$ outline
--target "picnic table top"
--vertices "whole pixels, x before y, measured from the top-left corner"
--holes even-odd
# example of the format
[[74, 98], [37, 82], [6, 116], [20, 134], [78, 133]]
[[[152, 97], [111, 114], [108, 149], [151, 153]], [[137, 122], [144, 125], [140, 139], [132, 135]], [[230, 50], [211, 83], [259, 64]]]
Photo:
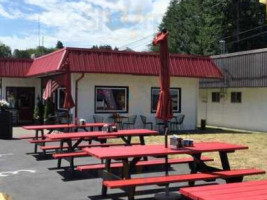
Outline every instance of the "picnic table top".
[[78, 128], [95, 127], [101, 127], [105, 125], [107, 123], [87, 123], [83, 125], [76, 124], [70, 123], [72, 124], [61, 124], [45, 125], [35, 125], [27, 126], [23, 126], [21, 127], [27, 130], [37, 130], [48, 129], [52, 129], [69, 128]]
[[200, 143], [195, 143], [193, 147], [188, 147], [177, 149], [165, 148], [164, 145], [143, 145], [127, 146], [113, 147], [109, 147], [108, 150], [104, 148], [86, 148], [82, 150], [86, 151], [89, 155], [96, 157], [100, 159], [116, 159], [132, 157], [156, 156], [162, 156], [174, 154], [195, 154], [205, 152], [213, 152], [220, 151], [229, 152], [237, 150], [246, 149], [249, 147], [245, 146], [232, 144], [217, 142], [202, 142]]
[[259, 181], [253, 181], [237, 183], [226, 184], [218, 185], [207, 186], [195, 187], [184, 188], [180, 189], [181, 194], [194, 200], [215, 200], [213, 199], [220, 200], [230, 199], [233, 200], [266, 200], [267, 198], [267, 180], [261, 180]]
[[127, 130], [119, 130], [116, 132], [104, 132], [100, 131], [86, 132], [75, 132], [71, 133], [53, 134], [47, 135], [46, 137], [52, 140], [65, 139], [79, 138], [90, 137], [99, 137], [114, 136], [118, 137], [129, 136], [139, 136], [152, 135], [156, 135], [157, 133], [157, 131], [150, 130], [146, 129], [131, 129]]

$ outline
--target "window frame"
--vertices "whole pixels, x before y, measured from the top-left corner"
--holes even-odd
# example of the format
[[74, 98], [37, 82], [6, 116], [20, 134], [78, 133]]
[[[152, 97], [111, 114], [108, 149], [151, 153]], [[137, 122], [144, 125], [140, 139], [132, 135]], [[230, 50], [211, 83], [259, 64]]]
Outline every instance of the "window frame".
[[56, 98], [57, 106], [57, 110], [59, 110], [66, 111], [67, 109], [62, 107], [61, 109], [60, 105], [60, 90], [63, 90], [64, 92], [65, 93], [64, 89], [65, 90], [67, 89], [64, 87], [60, 87], [58, 88], [57, 89], [57, 100]]
[[[220, 103], [220, 92], [213, 92], [211, 93], [211, 101], [212, 103]], [[218, 95], [219, 98], [218, 101], [214, 101], [214, 99], [213, 99], [213, 94], [215, 94]], [[217, 100], [216, 97], [215, 100]], [[217, 97], [217, 96], [216, 96]]]
[[[170, 90], [177, 90], [179, 91], [178, 102], [179, 100], [178, 110], [174, 111], [173, 109], [173, 113], [179, 113], [183, 112], [181, 110], [181, 97], [182, 95], [181, 90], [182, 92], [181, 88], [177, 87], [171, 87]], [[158, 89], [156, 90], [160, 90], [160, 87], [151, 87], [151, 97], [150, 101], [151, 113], [156, 113], [156, 110], [153, 110], [153, 106], [152, 99], [153, 101], [153, 97], [152, 93], [153, 95], [153, 90]]]
[[[231, 92], [231, 103], [242, 103], [242, 92]], [[237, 96], [238, 98], [237, 94], [240, 94], [240, 101], [236, 101], [238, 100]], [[236, 96], [233, 96], [234, 95]]]
[[[100, 113], [104, 114], [121, 113], [128, 113], [129, 111], [129, 87], [127, 86], [107, 86], [97, 85], [95, 86], [94, 99], [94, 113], [96, 114], [100, 114]], [[97, 111], [96, 105], [97, 95], [97, 89], [102, 89], [100, 88], [104, 89], [103, 88], [111, 89], [115, 88], [113, 89], [124, 89], [126, 93], [125, 97], [126, 103], [125, 107], [125, 111], [114, 110], [106, 111], [108, 110], [102, 111]]]

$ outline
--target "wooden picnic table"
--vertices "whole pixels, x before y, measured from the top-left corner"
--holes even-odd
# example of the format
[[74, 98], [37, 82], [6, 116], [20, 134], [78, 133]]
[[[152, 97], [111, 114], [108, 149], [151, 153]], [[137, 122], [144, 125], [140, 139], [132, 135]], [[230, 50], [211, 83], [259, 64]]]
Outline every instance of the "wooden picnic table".
[[[144, 129], [130, 129], [128, 130], [119, 130], [116, 132], [105, 132], [101, 131], [85, 132], [75, 132], [71, 133], [55, 134], [51, 134], [46, 136], [48, 139], [58, 141], [58, 140], [63, 141], [67, 143], [69, 147], [69, 151], [74, 151], [79, 144], [83, 141], [89, 138], [90, 139], [95, 139], [109, 137], [113, 137], [120, 138], [124, 141], [126, 145], [131, 145], [131, 141], [132, 137], [137, 136], [139, 137], [141, 145], [145, 145], [145, 142], [144, 137], [147, 136], [157, 135], [157, 131], [150, 130]], [[73, 138], [78, 140], [73, 144], [72, 143]], [[61, 142], [61, 145], [63, 145], [63, 142]]]
[[206, 186], [196, 187], [184, 188], [180, 189], [180, 193], [186, 197], [193, 200], [224, 200], [228, 199], [235, 200], [266, 200], [267, 198], [267, 180], [261, 180], [257, 181], [253, 181], [237, 183], [226, 184], [218, 185]]
[[[165, 148], [164, 145], [155, 145], [133, 146], [109, 147], [108, 151], [102, 148], [88, 148], [82, 149], [88, 154], [101, 160], [105, 160], [106, 167], [104, 171], [103, 182], [111, 177], [114, 179], [120, 180], [122, 176], [118, 176], [112, 173], [110, 169], [111, 160], [121, 160], [123, 164], [123, 177], [127, 179], [131, 179], [131, 173], [136, 167], [136, 163], [140, 161], [144, 157], [152, 156], [157, 157], [161, 156], [166, 158], [169, 155], [182, 154], [186, 154], [190, 155], [194, 158], [194, 162], [191, 168], [191, 173], [194, 174], [198, 172], [210, 172], [222, 170], [220, 169], [206, 165], [201, 159], [201, 154], [207, 152], [219, 152], [220, 157], [223, 170], [230, 170], [230, 166], [227, 154], [235, 151], [236, 150], [248, 149], [248, 147], [246, 146], [232, 144], [217, 142], [203, 142], [199, 143], [195, 143], [193, 147], [188, 147], [177, 149]], [[107, 188], [103, 183], [102, 188], [102, 195], [106, 195], [107, 191]], [[189, 185], [194, 185], [193, 180]]]
[[48, 134], [52, 133], [54, 130], [63, 129], [83, 129], [84, 131], [88, 131], [87, 128], [91, 128], [90, 129], [91, 132], [95, 127], [100, 129], [107, 123], [87, 123], [83, 125], [75, 124], [62, 124], [44, 125], [37, 125], [25, 126], [21, 127], [24, 128], [26, 130], [35, 130], [35, 139], [38, 139], [39, 136], [38, 135], [39, 131], [41, 133], [41, 137], [44, 138], [44, 130], [48, 130], [49, 131]]

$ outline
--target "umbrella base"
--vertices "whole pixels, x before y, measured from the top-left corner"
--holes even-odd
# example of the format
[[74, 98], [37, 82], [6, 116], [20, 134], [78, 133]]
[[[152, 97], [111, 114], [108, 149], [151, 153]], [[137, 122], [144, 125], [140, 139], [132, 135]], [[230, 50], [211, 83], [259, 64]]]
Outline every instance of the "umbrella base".
[[176, 200], [181, 199], [181, 195], [178, 193], [170, 192], [166, 193], [168, 192], [160, 192], [162, 193], [157, 193], [154, 197], [154, 199], [159, 200]]

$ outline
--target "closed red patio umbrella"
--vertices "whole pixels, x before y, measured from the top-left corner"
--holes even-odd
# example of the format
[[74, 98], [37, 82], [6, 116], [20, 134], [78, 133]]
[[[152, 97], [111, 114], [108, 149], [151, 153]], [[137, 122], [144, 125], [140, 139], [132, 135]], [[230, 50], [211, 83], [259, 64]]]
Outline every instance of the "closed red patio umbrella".
[[157, 118], [164, 120], [165, 124], [165, 146], [167, 149], [168, 143], [167, 139], [168, 129], [168, 121], [173, 118], [172, 107], [172, 101], [170, 93], [170, 74], [168, 44], [168, 37], [169, 33], [166, 29], [159, 33], [155, 39], [154, 38], [153, 45], [161, 44], [160, 45], [160, 61], [161, 63], [159, 75], [160, 81], [160, 92], [157, 106], [156, 117]]
[[70, 109], [74, 107], [75, 106], [71, 93], [71, 86], [70, 73], [66, 73], [65, 76], [65, 95], [63, 107], [64, 108], [68, 109], [68, 124], [69, 122], [69, 113]]
[[[170, 93], [170, 72], [169, 59], [168, 42], [168, 38], [169, 32], [165, 29], [163, 29], [161, 33], [158, 33], [156, 38], [153, 41], [153, 45], [160, 45], [160, 64], [161, 62], [159, 74], [160, 82], [160, 92], [158, 101], [156, 114], [156, 118], [161, 119], [165, 122], [165, 131], [164, 129], [165, 137], [165, 148], [168, 148], [168, 121], [173, 118], [172, 105], [172, 101]], [[155, 195], [155, 199], [162, 199], [166, 200], [177, 199], [180, 197], [177, 193], [170, 193], [169, 191], [169, 187], [167, 184], [166, 189], [166, 191]], [[165, 159], [165, 175], [168, 176], [168, 156], [166, 156]]]

